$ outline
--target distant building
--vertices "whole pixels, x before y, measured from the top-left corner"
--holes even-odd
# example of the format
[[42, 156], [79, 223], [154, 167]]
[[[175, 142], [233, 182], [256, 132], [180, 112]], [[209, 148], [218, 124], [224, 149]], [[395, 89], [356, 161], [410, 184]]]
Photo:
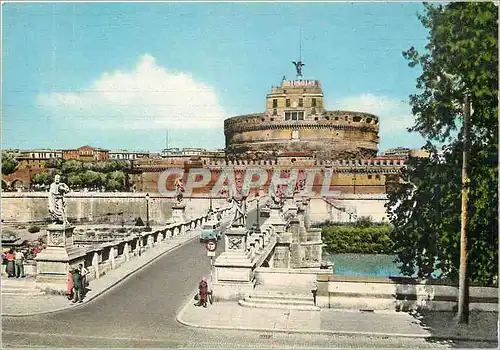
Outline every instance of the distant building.
[[174, 157], [182, 157], [199, 156], [204, 152], [206, 152], [206, 150], [202, 148], [167, 148], [168, 149], [164, 149], [161, 153], [161, 156], [165, 158]]
[[401, 147], [396, 147], [398, 148], [389, 149], [382, 153], [382, 155], [378, 157], [381, 158], [401, 158], [405, 159], [413, 157], [419, 157], [424, 158], [429, 157], [429, 152], [425, 150], [417, 149], [413, 149]]
[[104, 161], [108, 160], [108, 156], [109, 150], [99, 148], [95, 148], [87, 145], [81, 147], [77, 149], [69, 149], [63, 150], [63, 159], [68, 160], [93, 161]]
[[44, 168], [48, 160], [63, 159], [63, 153], [61, 150], [43, 149], [33, 149], [31, 150], [20, 150], [17, 154], [16, 158], [20, 163], [20, 167], [24, 167], [39, 168]]
[[147, 158], [150, 156], [150, 152], [144, 151], [137, 151], [117, 150], [112, 150], [108, 152], [108, 159], [111, 160], [134, 160], [142, 158]]

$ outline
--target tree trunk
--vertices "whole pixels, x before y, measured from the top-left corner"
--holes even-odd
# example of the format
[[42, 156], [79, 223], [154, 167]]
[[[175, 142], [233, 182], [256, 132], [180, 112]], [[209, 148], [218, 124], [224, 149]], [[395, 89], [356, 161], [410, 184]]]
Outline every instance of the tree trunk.
[[468, 307], [468, 291], [467, 268], [467, 231], [466, 231], [468, 220], [468, 194], [470, 181], [468, 175], [468, 162], [469, 152], [468, 148], [469, 138], [469, 122], [471, 111], [469, 96], [465, 96], [463, 134], [463, 154], [462, 177], [462, 193], [461, 216], [460, 255], [459, 282], [458, 302], [457, 321], [459, 323], [468, 323], [469, 310]]

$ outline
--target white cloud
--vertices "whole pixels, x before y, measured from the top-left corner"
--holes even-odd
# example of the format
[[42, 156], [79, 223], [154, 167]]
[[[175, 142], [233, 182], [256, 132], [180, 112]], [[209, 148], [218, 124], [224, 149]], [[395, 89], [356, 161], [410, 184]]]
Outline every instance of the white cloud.
[[38, 95], [38, 104], [52, 112], [56, 116], [85, 126], [98, 128], [153, 129], [163, 128], [184, 129], [223, 127], [223, 120], [227, 117], [225, 111], [218, 103], [216, 94], [213, 88], [200, 82], [195, 81], [189, 74], [168, 72], [165, 68], [157, 64], [154, 57], [147, 54], [140, 57], [135, 70], [123, 72], [119, 71], [106, 72], [82, 92], [58, 92]]

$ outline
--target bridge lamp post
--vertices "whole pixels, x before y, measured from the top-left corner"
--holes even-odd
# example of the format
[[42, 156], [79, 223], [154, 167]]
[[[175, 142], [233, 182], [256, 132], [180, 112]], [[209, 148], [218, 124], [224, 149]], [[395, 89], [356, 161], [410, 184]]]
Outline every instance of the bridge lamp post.
[[260, 215], [259, 211], [260, 193], [260, 187], [257, 191], [256, 195], [257, 201], [257, 226], [256, 230], [258, 234], [260, 231]]
[[146, 201], [146, 216], [147, 214], [146, 221], [147, 219], [146, 226], [146, 231], [151, 231], [150, 223], [149, 220], [149, 202], [150, 196], [148, 192], [145, 197]]

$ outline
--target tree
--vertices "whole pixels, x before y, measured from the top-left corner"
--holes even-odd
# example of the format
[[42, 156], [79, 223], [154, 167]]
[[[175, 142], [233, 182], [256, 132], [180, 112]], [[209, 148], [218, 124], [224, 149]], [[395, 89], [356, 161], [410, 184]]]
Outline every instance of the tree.
[[8, 175], [13, 173], [16, 169], [19, 164], [19, 163], [15, 158], [15, 157], [12, 153], [8, 152], [2, 152], [2, 174], [4, 175]]
[[50, 174], [46, 171], [42, 171], [44, 172], [37, 173], [32, 177], [31, 181], [33, 184], [42, 185], [49, 185], [50, 179]]
[[83, 182], [81, 176], [77, 174], [70, 174], [68, 178], [68, 186], [71, 188], [79, 188], [82, 186]]
[[83, 166], [81, 161], [73, 160], [69, 160], [63, 162], [60, 169], [62, 174], [68, 175], [72, 173], [77, 173], [83, 170]]
[[[469, 143], [470, 159], [469, 167], [470, 183], [467, 235], [468, 264], [467, 274], [470, 281], [484, 285], [492, 284], [498, 277], [498, 195], [496, 190], [498, 182], [498, 56], [497, 7], [492, 3], [452, 3], [445, 5], [425, 5], [425, 13], [419, 17], [424, 26], [429, 29], [429, 42], [426, 46], [426, 52], [422, 55], [413, 47], [403, 53], [410, 67], [420, 66], [423, 72], [417, 80], [418, 93], [409, 97], [416, 123], [409, 131], [418, 132], [429, 140], [425, 148], [433, 154], [427, 159], [411, 159], [403, 172], [401, 181], [389, 195], [388, 210], [390, 220], [395, 227], [391, 234], [403, 274], [413, 274], [415, 265], [422, 272], [426, 266], [436, 267], [453, 280], [457, 281], [460, 258], [460, 213], [462, 148], [463, 144], [462, 133], [463, 108], [466, 95], [470, 97], [472, 112], [470, 123], [471, 130]], [[435, 140], [445, 144], [440, 151], [434, 144]]]
[[123, 190], [125, 186], [125, 173], [122, 171], [117, 171], [119, 170], [111, 172], [107, 176], [106, 189], [109, 190]]
[[80, 176], [82, 183], [83, 186], [90, 188], [95, 188], [99, 186], [100, 184], [100, 178], [99, 173], [96, 172], [91, 170], [86, 170], [88, 171], [83, 172]]

